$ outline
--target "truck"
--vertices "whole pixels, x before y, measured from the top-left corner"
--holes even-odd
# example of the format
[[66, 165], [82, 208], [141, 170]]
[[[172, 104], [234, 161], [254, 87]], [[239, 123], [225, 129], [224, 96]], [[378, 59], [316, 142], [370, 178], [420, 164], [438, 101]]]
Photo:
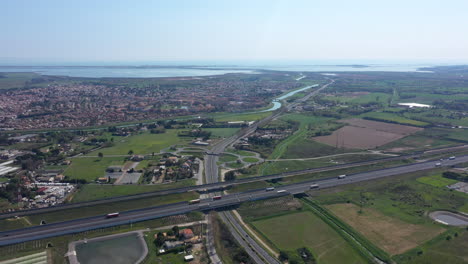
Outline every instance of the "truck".
[[276, 188], [272, 187], [268, 187], [267, 189], [266, 187], [266, 191], [272, 191]]
[[195, 200], [190, 200], [189, 203], [190, 205], [195, 204], [197, 204], [201, 202], [201, 200], [199, 199], [193, 199]]
[[106, 218], [114, 218], [119, 216], [119, 212], [113, 212], [115, 213], [110, 213], [106, 215]]
[[213, 196], [212, 198], [213, 202], [214, 200], [218, 200], [222, 199], [222, 196], [218, 195], [217, 196]]
[[310, 184], [310, 189], [314, 189], [319, 188], [319, 185], [317, 184], [312, 184], [311, 186]]
[[343, 179], [347, 176], [344, 174], [342, 175], [340, 175], [336, 178], [341, 179]]

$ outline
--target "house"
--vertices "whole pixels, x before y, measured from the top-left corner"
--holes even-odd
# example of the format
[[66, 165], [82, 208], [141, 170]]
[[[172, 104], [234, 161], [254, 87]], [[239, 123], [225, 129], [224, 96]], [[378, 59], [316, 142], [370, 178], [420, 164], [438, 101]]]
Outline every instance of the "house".
[[133, 155], [131, 158], [132, 161], [136, 161], [136, 162], [144, 160], [144, 156], [142, 155]]
[[110, 179], [109, 177], [100, 177], [99, 179], [98, 177], [98, 182], [101, 183], [107, 183], [111, 180]]
[[194, 234], [192, 230], [187, 228], [188, 229], [184, 229], [179, 232], [180, 236], [181, 236], [185, 239], [190, 239], [194, 237]]
[[184, 245], [184, 242], [180, 241], [165, 241], [163, 245], [163, 249], [164, 247], [167, 251], [168, 250], [179, 247]]
[[200, 141], [196, 141], [191, 144], [196, 145], [203, 146], [207, 146], [210, 144], [208, 142], [204, 142], [199, 140]]
[[174, 156], [170, 157], [169, 156], [168, 160], [173, 163], [177, 163], [178, 162], [178, 158]]

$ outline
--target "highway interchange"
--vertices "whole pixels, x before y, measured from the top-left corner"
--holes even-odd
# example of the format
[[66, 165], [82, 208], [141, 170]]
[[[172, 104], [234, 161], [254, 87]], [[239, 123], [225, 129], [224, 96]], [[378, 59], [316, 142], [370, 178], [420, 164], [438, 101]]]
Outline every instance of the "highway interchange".
[[[184, 202], [149, 208], [124, 212], [121, 212], [119, 217], [115, 218], [107, 219], [103, 216], [99, 216], [68, 221], [3, 232], [0, 233], [0, 246], [49, 237], [80, 232], [94, 229], [126, 224], [133, 222], [143, 221], [173, 215], [182, 214], [193, 211], [206, 211], [234, 206], [247, 201], [266, 199], [285, 195], [302, 193], [310, 190], [310, 185], [314, 183], [319, 184], [319, 188], [327, 188], [364, 181], [430, 169], [434, 168], [437, 161], [429, 161], [419, 163], [350, 175], [343, 179], [339, 179], [336, 177], [281, 186], [272, 191], [267, 191], [264, 189], [258, 189], [240, 193], [225, 195], [219, 200], [214, 201], [210, 198], [202, 199], [199, 204], [191, 204]], [[458, 157], [454, 160], [446, 160], [442, 162], [442, 166], [447, 167], [462, 163], [468, 162], [468, 155]], [[277, 193], [281, 190], [285, 190], [285, 192]]]
[[[408, 165], [350, 175], [341, 180], [335, 177], [281, 186], [274, 190], [270, 191], [263, 189], [250, 190], [246, 192], [223, 195], [221, 200], [214, 200], [210, 197], [216, 193], [202, 194], [200, 204], [191, 204], [184, 202], [123, 212], [118, 217], [109, 219], [104, 216], [97, 216], [9, 231], [0, 233], [0, 246], [74, 233], [143, 221], [174, 215], [183, 214], [193, 211], [204, 211], [219, 210], [220, 219], [226, 224], [234, 238], [246, 251], [255, 263], [259, 264], [266, 263], [281, 263], [272, 256], [252, 238], [248, 234], [231, 210], [243, 202], [266, 199], [316, 190], [315, 188], [311, 190], [311, 184], [318, 184], [319, 188], [327, 188], [402, 174], [434, 168], [436, 161], [428, 161]], [[230, 185], [273, 179], [315, 172], [340, 169], [393, 160], [416, 158], [421, 154], [401, 156], [381, 159], [298, 171], [279, 174], [255, 177], [240, 180], [233, 182], [219, 182], [218, 167], [217, 163], [220, 155], [231, 145], [241, 138], [253, 133], [259, 126], [277, 118], [286, 111], [293, 109], [297, 104], [306, 99], [302, 98], [282, 108], [270, 116], [240, 131], [235, 135], [219, 142], [204, 156], [205, 170], [205, 185], [186, 187], [130, 196], [120, 197], [104, 200], [53, 208], [47, 208], [36, 210], [14, 212], [0, 215], [0, 219], [20, 215], [25, 215], [104, 203], [136, 199], [152, 196], [191, 191], [218, 190]], [[207, 244], [209, 254], [213, 263], [220, 263], [214, 248], [213, 237], [210, 237]], [[461, 156], [453, 160], [443, 160], [442, 166], [451, 166], [461, 163], [468, 162], [468, 156]], [[467, 146], [458, 146], [460, 147], [431, 150], [430, 154], [445, 153], [451, 149], [464, 150]], [[310, 98], [334, 82], [332, 79], [330, 82], [308, 94], [305, 98]], [[212, 236], [214, 230], [210, 229], [207, 233]], [[219, 191], [216, 195], [222, 195]]]

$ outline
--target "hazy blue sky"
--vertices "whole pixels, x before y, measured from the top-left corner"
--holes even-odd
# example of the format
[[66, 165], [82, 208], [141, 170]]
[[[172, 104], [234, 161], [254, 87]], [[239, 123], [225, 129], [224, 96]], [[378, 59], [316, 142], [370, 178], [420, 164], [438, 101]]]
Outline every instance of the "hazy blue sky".
[[468, 61], [468, 0], [394, 0], [390, 1], [368, 0], [290, 0], [286, 1], [264, 0], [234, 0], [230, 1], [214, 0], [169, 0], [165, 1], [147, 0], [126, 1], [112, 0], [3, 0], [0, 4], [0, 22], [1, 26], [0, 58], [52, 61], [122, 61], [219, 60], [271, 60], [378, 59], [439, 61]]

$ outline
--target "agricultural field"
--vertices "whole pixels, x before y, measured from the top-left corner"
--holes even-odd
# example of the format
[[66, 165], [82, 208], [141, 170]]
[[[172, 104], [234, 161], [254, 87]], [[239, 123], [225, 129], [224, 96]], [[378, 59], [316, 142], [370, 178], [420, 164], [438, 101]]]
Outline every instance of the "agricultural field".
[[345, 186], [336, 187], [333, 191], [329, 190], [320, 190], [311, 194], [318, 202], [324, 205], [329, 205], [339, 203], [352, 203], [356, 205], [361, 205], [365, 208], [373, 208], [390, 217], [394, 217], [409, 223], [425, 225], [433, 223], [425, 214], [428, 212], [436, 210], [457, 210], [465, 205], [468, 195], [460, 192], [455, 192], [443, 187], [435, 187], [428, 184], [417, 182], [418, 178], [441, 173], [444, 169], [434, 169], [430, 170], [390, 177], [386, 179], [382, 179]]
[[387, 144], [422, 130], [422, 128], [392, 124], [360, 119], [350, 119], [346, 120], [342, 120], [341, 122], [349, 124], [333, 132], [331, 135], [325, 136], [314, 137], [314, 140], [333, 146], [352, 149], [370, 149]]
[[418, 225], [404, 222], [396, 218], [387, 216], [372, 208], [366, 208], [362, 210], [356, 205], [349, 203], [335, 204], [326, 206], [332, 213], [348, 224], [362, 234], [373, 243], [381, 248], [391, 255], [400, 254], [421, 244], [435, 237], [446, 230], [441, 227], [425, 225]]
[[105, 176], [105, 172], [106, 168], [112, 165], [123, 165], [125, 162], [123, 157], [104, 157], [103, 158], [85, 157], [79, 157], [71, 159], [72, 161], [71, 165], [65, 169], [64, 174], [69, 179], [84, 179], [90, 182], [95, 181], [97, 178]]
[[468, 231], [464, 230], [455, 230], [453, 231], [447, 232], [423, 245], [404, 254], [394, 257], [395, 261], [400, 264], [424, 264], [428, 263], [435, 264], [466, 264], [468, 261], [468, 251], [466, 247], [468, 243]]
[[341, 103], [354, 104], [364, 104], [371, 103], [375, 102], [387, 105], [390, 99], [391, 100], [392, 96], [391, 94], [383, 93], [358, 92], [345, 92], [343, 93], [331, 94], [327, 94], [322, 98], [325, 100], [337, 102]]
[[297, 250], [304, 247], [309, 248], [319, 263], [327, 264], [342, 263], [366, 263], [368, 262], [333, 229], [310, 211], [304, 211], [258, 220], [251, 222], [252, 226], [270, 241], [275, 247], [288, 253], [291, 260], [302, 260], [298, 254]]
[[226, 113], [214, 114], [212, 117], [218, 122], [225, 122], [244, 121], [254, 121], [259, 120], [268, 116], [273, 112], [252, 112], [250, 113]]
[[457, 183], [457, 181], [453, 179], [444, 178], [441, 174], [434, 174], [436, 175], [424, 176], [416, 179], [418, 182], [430, 185], [436, 187], [444, 187], [452, 184]]
[[141, 155], [150, 154], [153, 152], [157, 153], [160, 151], [173, 145], [188, 143], [189, 139], [185, 139], [177, 136], [177, 130], [168, 130], [164, 133], [160, 134], [153, 134], [146, 132], [140, 134], [134, 135], [124, 138], [118, 142], [116, 142], [114, 146], [97, 150], [88, 154], [89, 155], [96, 155], [100, 152], [104, 154], [104, 158], [107, 155], [128, 155], [129, 151], [132, 150], [134, 154], [139, 154]]
[[429, 123], [421, 121], [413, 120], [399, 115], [394, 113], [378, 112], [369, 112], [362, 115], [361, 116], [362, 118], [385, 122], [394, 123], [404, 125], [423, 127], [430, 125]]

